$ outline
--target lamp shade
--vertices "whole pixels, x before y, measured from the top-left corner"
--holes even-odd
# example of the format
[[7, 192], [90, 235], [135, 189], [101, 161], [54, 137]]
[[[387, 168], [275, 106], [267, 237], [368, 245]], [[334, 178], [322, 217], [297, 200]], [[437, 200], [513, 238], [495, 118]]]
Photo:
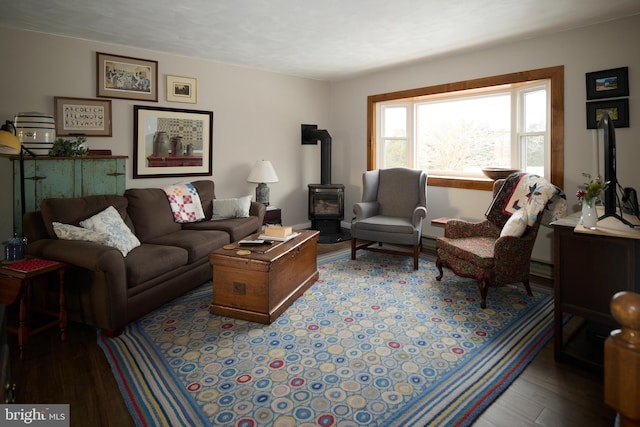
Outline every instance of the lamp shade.
[[11, 132], [9, 130], [10, 128], [8, 123], [2, 126], [0, 133], [0, 154], [4, 154], [8, 155], [19, 154], [21, 150], [21, 144], [18, 138]]
[[279, 181], [278, 177], [270, 161], [266, 160], [258, 160], [254, 165], [247, 179], [248, 182], [257, 183], [273, 183]]

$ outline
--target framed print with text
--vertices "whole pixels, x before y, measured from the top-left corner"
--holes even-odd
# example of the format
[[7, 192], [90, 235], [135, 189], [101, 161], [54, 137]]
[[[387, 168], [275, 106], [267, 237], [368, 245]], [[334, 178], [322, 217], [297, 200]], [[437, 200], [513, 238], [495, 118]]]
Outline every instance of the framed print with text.
[[112, 125], [111, 100], [61, 97], [54, 97], [55, 129], [57, 136], [99, 136], [112, 137]]

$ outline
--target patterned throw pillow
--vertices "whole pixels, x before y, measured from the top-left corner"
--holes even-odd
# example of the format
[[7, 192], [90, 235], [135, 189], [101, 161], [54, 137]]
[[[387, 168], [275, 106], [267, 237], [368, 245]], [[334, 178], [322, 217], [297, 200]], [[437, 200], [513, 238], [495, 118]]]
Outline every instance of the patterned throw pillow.
[[52, 222], [53, 229], [57, 237], [62, 240], [72, 240], [93, 242], [101, 244], [106, 244], [108, 237], [107, 235], [90, 230], [82, 227], [78, 227], [73, 225], [56, 222]]
[[124, 222], [118, 212], [113, 206], [109, 206], [108, 208], [90, 218], [80, 222], [81, 227], [87, 228], [96, 232], [106, 234], [108, 238], [105, 244], [120, 250], [124, 257], [133, 249], [140, 246], [140, 242]]
[[234, 218], [241, 218], [248, 217], [251, 204], [252, 196], [248, 195], [240, 198], [217, 199], [213, 199], [213, 211], [212, 220], [216, 220]]

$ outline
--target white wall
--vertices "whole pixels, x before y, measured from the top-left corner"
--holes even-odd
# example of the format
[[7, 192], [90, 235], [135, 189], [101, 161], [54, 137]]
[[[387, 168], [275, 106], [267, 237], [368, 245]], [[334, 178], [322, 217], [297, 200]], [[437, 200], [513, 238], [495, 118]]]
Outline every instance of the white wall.
[[[11, 119], [17, 111], [53, 112], [53, 96], [95, 98], [95, 51], [159, 60], [159, 103], [151, 103], [113, 99], [113, 138], [89, 138], [90, 148], [111, 148], [114, 154], [129, 155], [126, 187], [151, 187], [177, 181], [173, 178], [132, 180], [133, 132], [133, 104], [214, 111], [214, 148], [213, 175], [218, 197], [232, 197], [254, 192], [255, 185], [245, 182], [254, 160], [265, 158], [273, 162], [280, 179], [279, 183], [270, 185], [272, 203], [283, 208], [284, 223], [307, 224], [307, 184], [319, 182], [319, 146], [300, 145], [300, 123], [317, 124], [331, 133], [333, 151], [332, 182], [346, 185], [345, 222], [351, 219], [351, 207], [361, 196], [361, 174], [366, 168], [366, 98], [370, 95], [558, 65], [565, 65], [565, 188], [571, 209], [576, 209], [575, 190], [582, 181], [581, 172], [593, 171], [593, 131], [587, 130], [585, 122], [585, 72], [628, 66], [630, 85], [630, 129], [617, 129], [618, 149], [618, 179], [625, 186], [640, 187], [637, 163], [640, 158], [640, 61], [636, 41], [640, 39], [640, 16], [502, 46], [441, 57], [427, 62], [393, 68], [337, 83], [320, 82], [224, 65], [213, 62], [124, 47], [0, 28], [0, 57], [4, 59], [0, 83], [0, 120]], [[429, 187], [428, 221], [441, 216], [481, 219], [490, 199], [489, 192]], [[165, 102], [164, 77], [167, 73], [198, 78], [198, 105]], [[6, 190], [0, 194], [0, 239], [12, 234], [11, 194]], [[551, 262], [551, 229], [543, 228], [534, 251], [534, 259]], [[0, 180], [11, 183], [10, 161], [0, 158]], [[439, 237], [443, 230], [427, 225], [425, 231], [426, 236]]]
[[[283, 220], [288, 224], [307, 224], [307, 184], [320, 181], [319, 146], [301, 145], [301, 123], [316, 123], [323, 127], [328, 126], [329, 83], [230, 66], [213, 62], [118, 46], [28, 32], [0, 28], [0, 56], [2, 63], [0, 85], [0, 121], [11, 120], [16, 112], [35, 111], [53, 114], [54, 96], [96, 98], [96, 51], [158, 61], [159, 83], [158, 87], [159, 103], [112, 99], [113, 138], [88, 138], [90, 149], [112, 149], [114, 155], [128, 155], [126, 187], [155, 187], [165, 184], [200, 178], [180, 178], [132, 179], [133, 151], [133, 104], [214, 111], [213, 148], [213, 175], [210, 179], [216, 182], [216, 197], [235, 197], [255, 193], [255, 184], [245, 182], [251, 167], [257, 159], [271, 159], [280, 179], [279, 183], [270, 184], [272, 204], [282, 208]], [[198, 83], [197, 104], [166, 102], [165, 74], [195, 77]], [[11, 236], [13, 228], [11, 190], [0, 193], [0, 242]], [[0, 179], [6, 183], [12, 182], [11, 161], [0, 157]]]
[[[636, 41], [640, 39], [640, 15], [617, 21], [511, 44], [443, 57], [428, 62], [398, 67], [333, 84], [331, 90], [332, 133], [334, 156], [334, 182], [340, 182], [346, 185], [346, 206], [350, 206], [361, 198], [361, 173], [366, 170], [366, 99], [371, 95], [559, 65], [565, 65], [565, 176], [564, 189], [567, 194], [570, 210], [577, 210], [576, 189], [583, 181], [582, 172], [594, 172], [593, 131], [586, 129], [586, 98], [585, 73], [600, 70], [628, 66], [630, 86], [630, 128], [616, 129], [618, 156], [618, 179], [621, 184], [640, 190], [640, 175], [638, 165], [640, 158], [640, 58]], [[490, 192], [434, 187], [428, 187], [428, 220], [442, 216], [481, 219], [490, 201]], [[547, 262], [552, 260], [551, 228], [542, 227], [532, 258]], [[428, 225], [425, 229], [425, 235], [435, 237], [442, 236], [442, 230]], [[351, 211], [345, 213], [345, 218], [351, 218]]]

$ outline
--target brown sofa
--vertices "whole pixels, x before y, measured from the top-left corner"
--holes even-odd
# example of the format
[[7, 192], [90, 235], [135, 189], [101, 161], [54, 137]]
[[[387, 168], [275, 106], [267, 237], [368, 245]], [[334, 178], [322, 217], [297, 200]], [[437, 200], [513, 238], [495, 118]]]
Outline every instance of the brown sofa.
[[[260, 229], [266, 210], [263, 204], [252, 202], [249, 217], [211, 221], [215, 193], [213, 181], [200, 180], [192, 183], [198, 191], [206, 219], [200, 222], [181, 224], [175, 222], [165, 192], [160, 188], [128, 189], [123, 196], [103, 195], [63, 199], [45, 199], [41, 205], [41, 211], [26, 214], [23, 221], [24, 234], [28, 239], [27, 254], [71, 264], [65, 280], [66, 306], [70, 319], [98, 327], [111, 336], [118, 335], [127, 324], [165, 303], [211, 279], [212, 271], [208, 258], [209, 253], [231, 242], [239, 240]], [[118, 249], [96, 243], [58, 239], [53, 231], [52, 222], [76, 225], [81, 221], [102, 211], [112, 205], [142, 244], [124, 256]]]

